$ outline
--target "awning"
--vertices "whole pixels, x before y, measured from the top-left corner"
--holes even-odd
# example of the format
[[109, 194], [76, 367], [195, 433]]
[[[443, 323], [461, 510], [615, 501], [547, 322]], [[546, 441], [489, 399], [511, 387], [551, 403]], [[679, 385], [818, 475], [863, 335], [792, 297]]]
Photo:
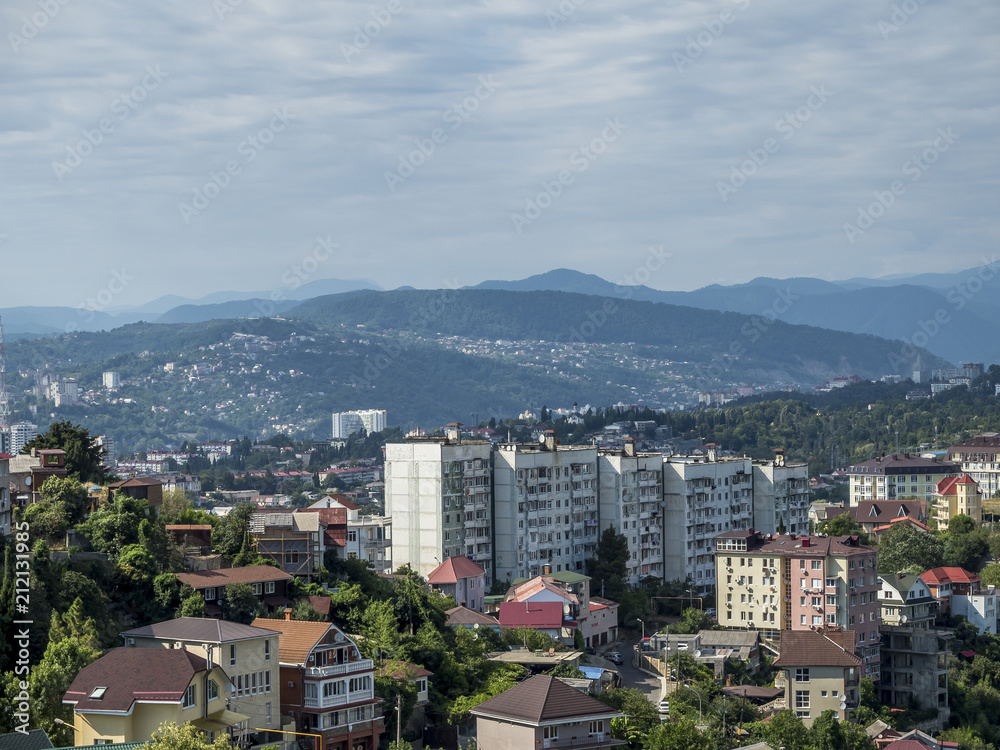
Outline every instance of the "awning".
[[232, 726], [238, 724], [249, 721], [251, 717], [247, 715], [244, 715], [228, 709], [224, 709], [208, 715], [208, 719], [214, 721], [220, 722], [228, 726]]
[[230, 725], [204, 718], [193, 720], [191, 723], [199, 729], [213, 733], [227, 730]]

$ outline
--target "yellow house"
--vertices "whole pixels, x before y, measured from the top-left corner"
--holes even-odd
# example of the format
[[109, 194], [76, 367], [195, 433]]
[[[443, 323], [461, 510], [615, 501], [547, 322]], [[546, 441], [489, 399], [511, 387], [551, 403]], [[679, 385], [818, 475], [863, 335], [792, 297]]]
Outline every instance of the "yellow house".
[[232, 692], [232, 683], [222, 668], [200, 656], [181, 649], [151, 649], [117, 648], [81, 670], [64, 696], [63, 703], [74, 706], [74, 744], [78, 746], [130, 742], [145, 742], [165, 721], [181, 724], [191, 723], [205, 731], [211, 740], [221, 732], [234, 737], [249, 717], [226, 709], [226, 696]]
[[121, 633], [125, 647], [143, 649], [183, 649], [219, 665], [225, 670], [233, 685], [232, 693], [226, 697], [227, 706], [234, 711], [250, 717], [247, 729], [251, 735], [255, 729], [280, 730], [280, 699], [278, 654], [279, 650], [279, 634], [275, 631], [214, 618], [197, 618], [185, 617], [153, 624]]
[[978, 524], [982, 522], [982, 495], [976, 482], [967, 473], [960, 477], [952, 477], [945, 479], [938, 483], [934, 500], [933, 513], [939, 529], [947, 528], [949, 520], [957, 515], [966, 515], [970, 517]]
[[786, 706], [809, 727], [813, 721], [830, 709], [840, 721], [848, 720], [851, 711], [858, 706], [861, 660], [854, 652], [854, 632], [849, 630], [825, 631], [782, 631], [780, 643], [780, 654], [772, 666], [783, 671]]

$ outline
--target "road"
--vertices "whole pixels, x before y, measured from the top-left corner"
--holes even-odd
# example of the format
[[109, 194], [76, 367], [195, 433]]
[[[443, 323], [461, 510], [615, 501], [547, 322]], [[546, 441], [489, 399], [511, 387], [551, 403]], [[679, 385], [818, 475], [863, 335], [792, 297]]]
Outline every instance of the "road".
[[662, 695], [661, 677], [638, 670], [632, 663], [634, 648], [638, 641], [626, 643], [618, 643], [613, 646], [602, 649], [602, 655], [616, 650], [622, 655], [624, 662], [617, 666], [598, 657], [591, 657], [591, 663], [617, 670], [622, 681], [624, 687], [637, 688], [643, 691], [647, 696], [652, 704], [657, 705]]

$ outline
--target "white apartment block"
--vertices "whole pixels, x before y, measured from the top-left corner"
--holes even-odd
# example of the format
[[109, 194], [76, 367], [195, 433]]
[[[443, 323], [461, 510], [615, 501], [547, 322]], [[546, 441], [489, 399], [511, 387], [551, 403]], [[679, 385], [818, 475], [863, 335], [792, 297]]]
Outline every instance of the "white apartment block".
[[10, 431], [11, 437], [11, 446], [10, 453], [15, 455], [21, 452], [25, 445], [38, 435], [38, 426], [24, 421], [19, 421], [12, 426]]
[[496, 548], [496, 580], [531, 578], [544, 573], [563, 571], [583, 572], [587, 560], [595, 555], [599, 534], [598, 481], [598, 454], [596, 446], [557, 446], [554, 432], [547, 431], [539, 444], [501, 443], [494, 455], [494, 532]]
[[120, 377], [118, 371], [105, 371], [102, 375], [102, 383], [104, 388], [110, 390], [116, 390], [120, 388]]
[[386, 422], [387, 414], [386, 410], [360, 410], [334, 413], [332, 419], [332, 439], [345, 439], [351, 435], [364, 429], [367, 433], [380, 432], [386, 428]]
[[628, 438], [622, 451], [601, 450], [598, 459], [600, 532], [611, 526], [628, 539], [629, 551], [626, 581], [634, 586], [649, 575], [662, 580], [664, 573], [663, 519], [663, 456], [658, 453], [636, 453], [634, 440]]
[[984, 498], [991, 498], [1000, 493], [1000, 436], [995, 433], [987, 433], [976, 437], [963, 443], [948, 448], [948, 459], [960, 465], [961, 471], [969, 474], [977, 484]]
[[958, 463], [942, 462], [907, 453], [894, 453], [849, 466], [847, 472], [850, 478], [850, 505], [855, 506], [865, 500], [892, 500], [908, 498], [923, 500], [929, 505], [933, 501], [938, 483], [947, 477], [960, 474]]
[[491, 443], [487, 441], [462, 441], [459, 428], [449, 429], [447, 437], [412, 438], [403, 443], [386, 444], [385, 477], [385, 514], [393, 519], [394, 530], [391, 541], [391, 559], [396, 568], [407, 563], [424, 578], [449, 557], [464, 555], [484, 568], [488, 587], [493, 579], [492, 561], [493, 553], [491, 486]]
[[692, 578], [695, 595], [705, 595], [716, 583], [715, 548], [716, 537], [721, 533], [736, 529], [750, 529], [753, 525], [753, 466], [750, 458], [719, 458], [714, 445], [707, 445], [707, 456], [673, 456], [665, 458], [663, 463], [665, 580]]
[[94, 438], [97, 445], [101, 447], [102, 457], [102, 465], [107, 469], [114, 470], [117, 462], [116, 455], [117, 455], [116, 448], [113, 438], [106, 435], [100, 435]]
[[774, 534], [779, 533], [799, 534], [808, 533], [809, 529], [808, 513], [810, 500], [808, 464], [802, 463], [786, 463], [783, 453], [778, 452], [774, 460], [767, 462], [753, 461], [753, 527], [761, 532]]

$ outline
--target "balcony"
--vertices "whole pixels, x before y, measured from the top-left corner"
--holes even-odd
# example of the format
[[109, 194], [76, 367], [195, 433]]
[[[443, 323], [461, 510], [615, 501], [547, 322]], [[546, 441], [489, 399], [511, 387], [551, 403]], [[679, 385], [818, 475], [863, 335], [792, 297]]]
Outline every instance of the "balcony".
[[626, 740], [612, 739], [610, 732], [602, 733], [580, 737], [553, 739], [546, 739], [536, 740], [536, 747], [540, 742], [540, 746], [544, 749], [550, 748], [554, 750], [560, 748], [578, 748], [582, 750], [586, 748], [597, 748], [614, 747], [627, 744]]
[[363, 659], [355, 661], [339, 664], [335, 664], [318, 667], [305, 667], [304, 672], [306, 677], [318, 677], [322, 678], [374, 670], [374, 662], [370, 659]]
[[350, 722], [326, 729], [320, 730], [325, 740], [329, 741], [337, 737], [346, 735], [350, 733], [355, 735], [375, 729], [380, 732], [384, 730], [384, 717], [376, 717], [373, 721], [372, 719], [354, 722]]

